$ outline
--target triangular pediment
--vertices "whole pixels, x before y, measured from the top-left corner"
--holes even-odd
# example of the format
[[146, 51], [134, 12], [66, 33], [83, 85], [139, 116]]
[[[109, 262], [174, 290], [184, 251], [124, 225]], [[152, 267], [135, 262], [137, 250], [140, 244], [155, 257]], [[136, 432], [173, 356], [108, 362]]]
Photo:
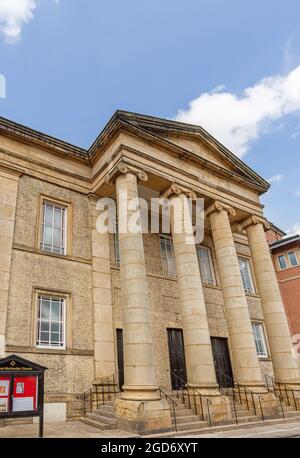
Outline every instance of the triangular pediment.
[[123, 111], [117, 111], [90, 149], [91, 155], [108, 139], [109, 135], [119, 128], [130, 130], [141, 137], [147, 137], [149, 141], [160, 143], [169, 148], [177, 148], [177, 153], [190, 159], [198, 160], [201, 166], [209, 168], [222, 175], [230, 177], [234, 180], [243, 181], [245, 185], [257, 188], [260, 193], [266, 192], [269, 187], [269, 183], [265, 180], [200, 126], [192, 125], [170, 120]]

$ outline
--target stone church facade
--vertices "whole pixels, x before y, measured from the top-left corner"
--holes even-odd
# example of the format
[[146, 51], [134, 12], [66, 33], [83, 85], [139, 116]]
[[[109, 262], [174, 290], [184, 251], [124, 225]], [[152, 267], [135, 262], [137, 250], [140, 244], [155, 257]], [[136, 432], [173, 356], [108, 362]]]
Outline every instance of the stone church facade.
[[[292, 355], [290, 333], [265, 235], [268, 224], [264, 217], [260, 196], [268, 190], [269, 184], [201, 128], [163, 119], [117, 111], [88, 151], [0, 118], [0, 357], [14, 354], [46, 366], [46, 414], [51, 420], [74, 419], [83, 415], [83, 394], [95, 384], [116, 374], [121, 391], [116, 398], [113, 409], [120, 427], [140, 432], [169, 430], [171, 426], [170, 402], [162, 393], [171, 393], [183, 379], [188, 389], [195, 390], [210, 401], [211, 414], [216, 423], [231, 420], [230, 400], [221, 385], [235, 384], [259, 395], [267, 416], [278, 414], [277, 394], [267, 389], [267, 378], [295, 389], [300, 385], [299, 360]], [[133, 198], [142, 197], [149, 201], [153, 197], [164, 196], [171, 202], [186, 205], [187, 199], [203, 198], [205, 207], [204, 241], [199, 244], [186, 244], [183, 238], [188, 234], [176, 234], [176, 216], [172, 219], [170, 233], [99, 233], [96, 225], [99, 214], [97, 203], [100, 198], [112, 197], [116, 202], [119, 218], [131, 215], [120, 195], [121, 190]]]

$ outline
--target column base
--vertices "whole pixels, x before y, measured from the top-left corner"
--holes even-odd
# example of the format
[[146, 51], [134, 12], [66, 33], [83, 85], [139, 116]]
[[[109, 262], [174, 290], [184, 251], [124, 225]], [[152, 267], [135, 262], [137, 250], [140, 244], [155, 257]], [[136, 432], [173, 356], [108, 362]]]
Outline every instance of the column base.
[[[201, 399], [200, 396], [193, 396], [193, 390], [191, 390], [191, 406], [194, 412], [201, 417], [203, 412], [204, 419], [209, 422], [209, 415], [212, 425], [219, 424], [227, 423], [232, 421], [232, 415], [229, 397], [224, 395], [216, 388], [208, 388], [198, 387], [194, 386], [195, 390], [205, 397]], [[209, 399], [209, 403], [207, 402], [205, 398]]]
[[[273, 393], [268, 391], [264, 386], [258, 385], [245, 386], [248, 390], [244, 391], [242, 386], [239, 392], [237, 388], [235, 391], [238, 398], [239, 397], [244, 405], [249, 405], [253, 407], [253, 403], [254, 401], [257, 416], [259, 417], [264, 416], [264, 418], [273, 418], [278, 417], [280, 408], [277, 399]], [[250, 391], [247, 391], [250, 390], [254, 393], [253, 398]], [[258, 395], [261, 399], [259, 401]]]
[[117, 425], [119, 429], [141, 435], [164, 432], [171, 431], [173, 430], [171, 419], [170, 408], [166, 399], [150, 400], [131, 400], [120, 398], [115, 401], [114, 409], [117, 419]]

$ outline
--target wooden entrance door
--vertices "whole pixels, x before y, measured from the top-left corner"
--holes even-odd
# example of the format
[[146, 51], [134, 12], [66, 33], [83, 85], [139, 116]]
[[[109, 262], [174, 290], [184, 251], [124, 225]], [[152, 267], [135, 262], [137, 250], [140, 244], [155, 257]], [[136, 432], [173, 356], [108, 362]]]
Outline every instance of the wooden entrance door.
[[[185, 385], [187, 380], [185, 359], [184, 352], [184, 346], [183, 335], [182, 330], [178, 329], [168, 329], [168, 338], [169, 352], [171, 375], [171, 379], [172, 389], [176, 389], [180, 388]], [[181, 377], [177, 378], [176, 376]]]
[[124, 384], [124, 358], [123, 337], [123, 331], [122, 329], [118, 329], [116, 330], [117, 336], [117, 351], [118, 369], [119, 373], [118, 376], [119, 384], [119, 388], [121, 391]]
[[225, 387], [233, 387], [234, 383], [233, 382], [233, 376], [231, 363], [227, 339], [225, 338], [211, 338], [213, 356], [216, 372], [217, 381], [220, 386]]

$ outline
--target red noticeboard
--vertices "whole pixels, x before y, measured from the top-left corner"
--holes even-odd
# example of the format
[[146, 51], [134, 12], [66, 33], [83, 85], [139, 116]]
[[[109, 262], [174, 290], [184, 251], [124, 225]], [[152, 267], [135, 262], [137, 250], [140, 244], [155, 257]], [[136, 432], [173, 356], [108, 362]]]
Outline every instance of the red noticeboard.
[[9, 407], [10, 391], [10, 377], [0, 377], [0, 413], [4, 413], [8, 412]]
[[40, 417], [40, 437], [43, 437], [43, 417], [44, 395], [44, 373], [46, 368], [37, 364], [24, 359], [15, 355], [0, 360], [0, 420], [4, 418]]

